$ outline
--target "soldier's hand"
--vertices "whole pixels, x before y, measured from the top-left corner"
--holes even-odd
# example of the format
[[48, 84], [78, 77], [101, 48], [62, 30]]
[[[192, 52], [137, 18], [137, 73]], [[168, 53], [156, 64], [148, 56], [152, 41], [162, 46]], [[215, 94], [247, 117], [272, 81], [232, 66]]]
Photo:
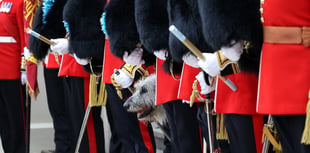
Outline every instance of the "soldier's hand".
[[[204, 74], [202, 71], [197, 75], [196, 74], [196, 79], [197, 79], [201, 88], [201, 89], [200, 93], [203, 94], [207, 94], [215, 90], [215, 84], [210, 81], [209, 82], [210, 85], [207, 85]], [[212, 78], [207, 79], [210, 80], [212, 80]]]
[[154, 55], [158, 58], [162, 60], [166, 60], [166, 58], [168, 55], [168, 51], [166, 50], [161, 50], [157, 51], [154, 51]]
[[87, 58], [80, 58], [75, 55], [77, 54], [73, 54], [74, 57], [77, 63], [79, 63], [81, 65], [87, 65], [88, 64], [90, 60]]
[[117, 84], [118, 82], [119, 86], [120, 84], [122, 88], [127, 88], [133, 83], [134, 79], [130, 77], [127, 73], [120, 69], [118, 70], [116, 70], [113, 74], [113, 76]]
[[229, 46], [221, 47], [221, 51], [222, 51], [224, 56], [231, 60], [231, 61], [236, 62], [240, 59], [240, 57], [243, 52], [243, 44], [240, 42], [232, 42], [232, 46]]
[[188, 54], [183, 55], [182, 60], [188, 65], [192, 67], [198, 68], [199, 67], [198, 62], [198, 60], [196, 56], [190, 53], [186, 53]]
[[56, 39], [51, 39], [51, 41], [55, 43], [55, 45], [51, 45], [50, 48], [50, 49], [52, 52], [56, 52], [61, 55], [66, 54], [69, 52], [68, 47], [68, 39], [64, 38], [60, 38]]
[[142, 58], [143, 53], [143, 49], [141, 48], [135, 48], [128, 56], [128, 52], [126, 51], [123, 56], [123, 61], [124, 59], [125, 63], [132, 65], [140, 65], [145, 63], [145, 62]]
[[220, 74], [220, 69], [217, 59], [217, 55], [216, 57], [215, 53], [203, 53], [203, 55], [205, 58], [205, 60], [198, 59], [198, 64], [202, 69], [204, 71], [208, 74], [213, 77], [219, 74]]
[[27, 76], [26, 71], [22, 71], [21, 74], [21, 84], [24, 85], [26, 84], [27, 80]]

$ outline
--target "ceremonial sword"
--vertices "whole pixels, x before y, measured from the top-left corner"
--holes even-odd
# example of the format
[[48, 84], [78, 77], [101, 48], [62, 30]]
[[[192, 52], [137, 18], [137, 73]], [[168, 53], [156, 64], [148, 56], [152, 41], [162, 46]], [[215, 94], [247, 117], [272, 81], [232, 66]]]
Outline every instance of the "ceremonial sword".
[[[195, 55], [199, 58], [199, 59], [204, 61], [205, 59], [201, 51], [186, 38], [184, 34], [183, 34], [173, 25], [172, 25], [169, 27], [169, 31], [173, 34]], [[237, 89], [236, 85], [229, 79], [223, 76], [219, 75], [218, 76], [231, 90], [236, 91]]]

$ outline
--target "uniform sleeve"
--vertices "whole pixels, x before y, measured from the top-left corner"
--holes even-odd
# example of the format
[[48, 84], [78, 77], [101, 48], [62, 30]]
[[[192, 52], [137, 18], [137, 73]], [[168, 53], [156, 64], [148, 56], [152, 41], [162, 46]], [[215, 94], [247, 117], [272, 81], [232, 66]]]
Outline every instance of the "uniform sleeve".
[[20, 44], [21, 54], [23, 53], [23, 48], [24, 48], [26, 43], [25, 42], [25, 35], [24, 31], [25, 33], [24, 18], [24, 14], [23, 12], [24, 8], [24, 4], [23, 0], [19, 0], [19, 2], [17, 6], [16, 13], [16, 19], [18, 26], [20, 39], [20, 43], [18, 44]]

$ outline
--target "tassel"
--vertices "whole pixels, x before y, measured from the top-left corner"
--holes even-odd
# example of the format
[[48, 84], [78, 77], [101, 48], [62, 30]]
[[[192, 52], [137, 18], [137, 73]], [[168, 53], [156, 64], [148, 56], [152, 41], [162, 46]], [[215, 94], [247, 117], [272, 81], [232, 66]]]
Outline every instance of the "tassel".
[[306, 145], [310, 145], [310, 126], [309, 128], [310, 124], [310, 91], [309, 89], [308, 102], [306, 110], [306, 115], [305, 126], [302, 137], [301, 142], [301, 143]]
[[[107, 101], [107, 92], [105, 88], [105, 83], [101, 82], [98, 81], [100, 81], [100, 77], [95, 76], [97, 75], [92, 74], [90, 75], [89, 92], [89, 106], [93, 107], [94, 106], [105, 106]], [[99, 91], [99, 96], [98, 93], [98, 84], [100, 84]]]
[[228, 137], [226, 129], [224, 123], [224, 114], [217, 114], [216, 119], [217, 119], [217, 123], [216, 138], [218, 140], [228, 140]]
[[190, 97], [190, 107], [192, 107], [196, 97], [196, 92], [198, 91], [197, 86], [198, 81], [196, 79], [193, 83], [192, 88], [192, 90], [193, 88], [192, 93]]
[[198, 89], [197, 84], [198, 86], [198, 82], [196, 79], [193, 83], [192, 88], [192, 93], [190, 97], [190, 103], [189, 101], [190, 107], [192, 107], [194, 103], [196, 98], [199, 100], [197, 101], [205, 101], [207, 100], [200, 95], [200, 91]]

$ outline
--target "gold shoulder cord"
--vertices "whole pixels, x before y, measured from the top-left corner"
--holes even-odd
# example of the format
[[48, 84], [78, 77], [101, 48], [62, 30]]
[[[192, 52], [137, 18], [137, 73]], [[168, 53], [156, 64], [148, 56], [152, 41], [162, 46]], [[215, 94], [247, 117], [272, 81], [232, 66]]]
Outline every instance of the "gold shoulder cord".
[[[91, 107], [94, 106], [104, 106], [106, 105], [107, 97], [107, 92], [105, 88], [105, 83], [101, 82], [101, 77], [99, 77], [93, 74], [90, 75], [89, 92], [89, 104]], [[98, 84], [100, 84], [99, 92], [99, 96], [97, 90], [98, 88]]]

